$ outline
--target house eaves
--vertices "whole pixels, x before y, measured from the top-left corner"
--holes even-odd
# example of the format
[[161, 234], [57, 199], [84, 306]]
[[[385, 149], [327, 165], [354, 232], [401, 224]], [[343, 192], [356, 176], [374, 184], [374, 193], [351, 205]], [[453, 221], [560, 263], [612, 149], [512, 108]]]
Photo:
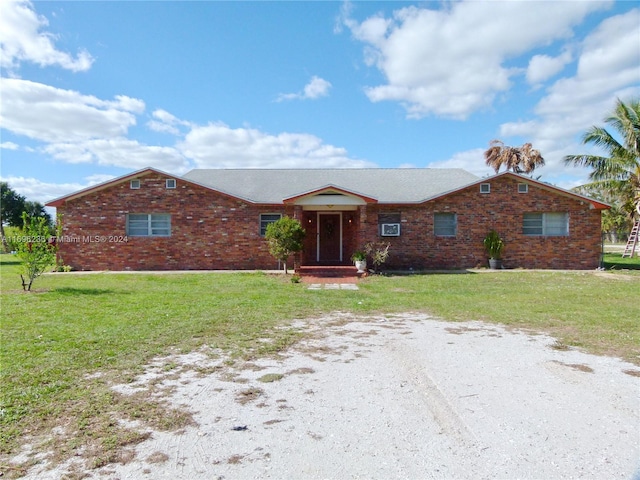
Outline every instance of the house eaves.
[[325, 195], [334, 194], [349, 197], [354, 197], [359, 199], [364, 203], [377, 203], [377, 199], [363, 194], [361, 193], [348, 190], [335, 185], [325, 185], [325, 186], [309, 191], [303, 192], [283, 199], [283, 204], [295, 204], [300, 202], [307, 198]]
[[[67, 202], [105, 189], [128, 181], [137, 179], [150, 174], [156, 174], [180, 181], [184, 181], [212, 191], [212, 187], [208, 186], [182, 177], [178, 175], [174, 175], [151, 167], [148, 167], [110, 180], [109, 180], [66, 195], [49, 201], [45, 205], [49, 207], [59, 207]], [[234, 196], [223, 191], [219, 193], [233, 197]]]
[[417, 203], [424, 203], [435, 200], [483, 183], [488, 183], [492, 180], [505, 176], [514, 178], [523, 183], [534, 185], [545, 190], [567, 197], [575, 199], [584, 202], [589, 203], [591, 209], [605, 210], [611, 208], [611, 206], [603, 202], [546, 183], [512, 172], [503, 172], [492, 176], [486, 177], [455, 189], [425, 199]]

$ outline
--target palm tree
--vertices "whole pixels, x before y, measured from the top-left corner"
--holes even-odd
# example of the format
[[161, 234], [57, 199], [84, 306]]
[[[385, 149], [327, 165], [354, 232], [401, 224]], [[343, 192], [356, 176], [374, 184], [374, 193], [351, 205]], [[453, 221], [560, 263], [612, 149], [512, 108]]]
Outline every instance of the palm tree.
[[613, 128], [620, 141], [611, 133], [604, 128], [595, 126], [591, 127], [584, 135], [582, 140], [584, 144], [592, 144], [605, 150], [608, 156], [599, 156], [586, 154], [565, 156], [564, 163], [593, 168], [588, 178], [593, 181], [588, 185], [613, 192], [622, 199], [622, 208], [632, 217], [637, 206], [640, 202], [640, 102], [636, 100], [627, 105], [618, 99], [614, 114], [605, 119], [605, 123]]
[[539, 151], [533, 148], [531, 143], [526, 143], [520, 147], [516, 147], [506, 146], [501, 140], [491, 140], [489, 148], [484, 153], [486, 164], [494, 169], [497, 174], [503, 165], [509, 170], [519, 174], [524, 173], [528, 174], [534, 171], [536, 167], [542, 166], [546, 163]]

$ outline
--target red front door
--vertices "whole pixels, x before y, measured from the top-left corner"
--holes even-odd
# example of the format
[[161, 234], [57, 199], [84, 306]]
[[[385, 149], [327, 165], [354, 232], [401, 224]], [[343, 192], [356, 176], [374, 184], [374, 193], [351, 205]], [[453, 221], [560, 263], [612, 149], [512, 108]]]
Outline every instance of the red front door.
[[323, 214], [319, 214], [318, 251], [318, 260], [322, 263], [341, 263], [341, 216], [338, 214]]

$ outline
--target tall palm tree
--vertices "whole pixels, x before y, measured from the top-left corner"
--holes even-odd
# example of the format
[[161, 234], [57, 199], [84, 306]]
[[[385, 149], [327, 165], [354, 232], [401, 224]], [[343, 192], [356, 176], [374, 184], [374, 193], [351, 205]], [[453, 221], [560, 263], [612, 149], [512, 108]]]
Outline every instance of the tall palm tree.
[[584, 135], [582, 140], [584, 144], [592, 144], [605, 150], [608, 156], [601, 156], [585, 154], [581, 155], [569, 155], [564, 158], [564, 163], [580, 166], [585, 166], [593, 169], [588, 178], [593, 181], [589, 185], [613, 192], [620, 196], [623, 209], [632, 216], [640, 200], [640, 103], [637, 99], [627, 104], [618, 99], [613, 115], [605, 119], [605, 123], [614, 129], [618, 138], [604, 128], [595, 126], [591, 127]]
[[533, 148], [531, 143], [526, 143], [520, 147], [516, 147], [506, 146], [501, 140], [491, 140], [489, 149], [484, 152], [486, 163], [489, 167], [493, 167], [497, 174], [501, 167], [505, 166], [507, 170], [511, 170], [517, 173], [524, 173], [528, 174], [534, 171], [536, 167], [543, 166], [545, 162], [539, 151]]

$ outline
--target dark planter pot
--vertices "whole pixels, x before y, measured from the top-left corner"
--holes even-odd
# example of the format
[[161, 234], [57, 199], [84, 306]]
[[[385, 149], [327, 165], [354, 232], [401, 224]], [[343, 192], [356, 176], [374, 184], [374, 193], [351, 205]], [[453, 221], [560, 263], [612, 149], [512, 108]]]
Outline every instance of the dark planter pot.
[[493, 258], [489, 259], [489, 265], [491, 269], [502, 269], [502, 260], [500, 259], [496, 259]]

